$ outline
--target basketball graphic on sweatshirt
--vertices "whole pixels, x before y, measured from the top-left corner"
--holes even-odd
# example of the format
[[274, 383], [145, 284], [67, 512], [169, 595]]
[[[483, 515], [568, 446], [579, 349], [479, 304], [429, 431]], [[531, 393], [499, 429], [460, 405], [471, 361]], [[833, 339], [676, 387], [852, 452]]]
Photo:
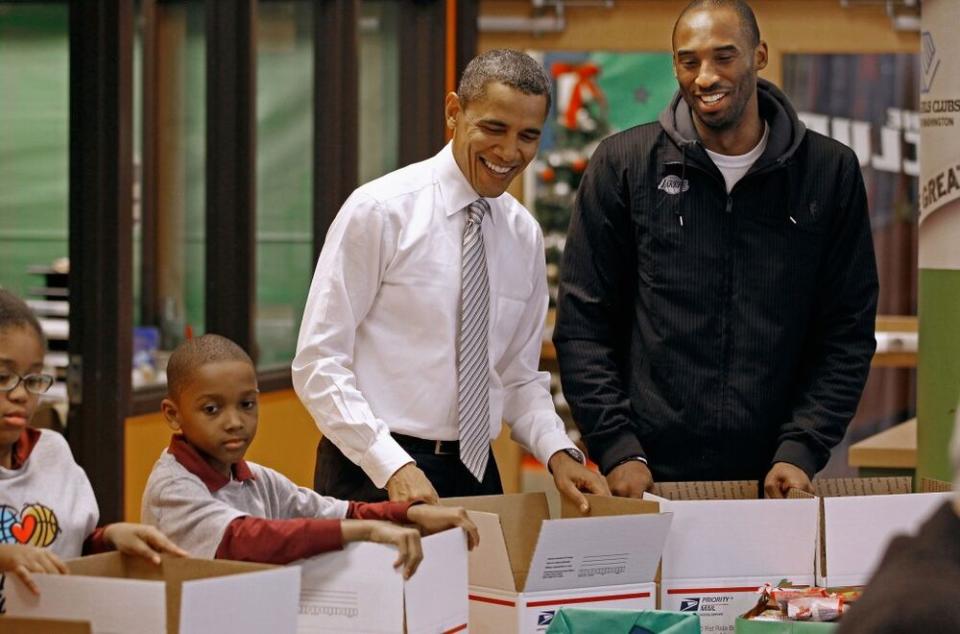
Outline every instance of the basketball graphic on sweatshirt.
[[54, 542], [61, 531], [57, 517], [53, 510], [38, 503], [26, 504], [19, 512], [7, 505], [0, 505], [0, 543], [31, 545], [39, 547], [48, 547]]

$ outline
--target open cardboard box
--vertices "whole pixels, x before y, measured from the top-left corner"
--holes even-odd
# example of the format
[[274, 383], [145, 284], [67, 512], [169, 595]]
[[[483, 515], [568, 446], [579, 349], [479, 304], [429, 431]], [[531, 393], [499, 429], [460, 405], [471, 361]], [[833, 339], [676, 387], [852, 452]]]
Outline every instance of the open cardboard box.
[[702, 633], [734, 632], [736, 618], [755, 605], [758, 598], [757, 589], [765, 583], [776, 585], [783, 581], [796, 585], [813, 585], [818, 513], [818, 505], [815, 499], [758, 500], [759, 487], [757, 481], [718, 481], [710, 482], [659, 483], [645, 499], [657, 502], [661, 511], [673, 513], [673, 522], [664, 546], [660, 586], [660, 605], [662, 609], [697, 613], [700, 617]]
[[657, 505], [638, 500], [590, 496], [591, 512], [589, 517], [581, 517], [577, 509], [564, 502], [562, 511], [563, 519], [551, 519], [546, 497], [542, 492], [510, 495], [443, 499], [441, 503], [466, 508], [480, 531], [480, 546], [470, 553], [470, 631], [476, 633], [515, 634], [545, 632], [559, 607], [568, 606], [643, 610], [656, 608], [656, 573], [662, 546], [670, 526], [670, 515], [657, 513]]
[[950, 484], [926, 479], [921, 482], [920, 493], [912, 493], [912, 483], [909, 477], [894, 478], [868, 478], [820, 479], [814, 481], [820, 507], [819, 527], [817, 537], [816, 577], [817, 585], [824, 587], [862, 586], [866, 583], [879, 563], [891, 539], [900, 533], [913, 533], [945, 502], [951, 499]]
[[412, 634], [462, 631], [466, 629], [468, 616], [467, 581], [467, 551], [466, 536], [462, 529], [453, 529], [422, 538], [424, 558], [414, 576], [406, 582], [393, 565], [397, 558], [397, 548], [373, 543], [356, 543], [347, 545], [342, 551], [330, 552], [299, 562], [302, 572], [298, 634], [336, 632], [393, 633], [408, 632]]
[[[234, 634], [291, 633], [296, 632], [297, 602], [300, 586], [300, 569], [257, 564], [212, 560], [165, 558], [158, 567], [142, 559], [112, 552], [68, 561], [70, 575], [33, 574], [40, 591], [39, 597], [31, 593], [16, 577], [7, 575], [6, 610], [9, 617], [88, 622], [92, 633], [135, 632], [139, 634], [197, 634], [227, 630]], [[73, 634], [76, 624], [67, 623], [42, 630], [47, 634]]]

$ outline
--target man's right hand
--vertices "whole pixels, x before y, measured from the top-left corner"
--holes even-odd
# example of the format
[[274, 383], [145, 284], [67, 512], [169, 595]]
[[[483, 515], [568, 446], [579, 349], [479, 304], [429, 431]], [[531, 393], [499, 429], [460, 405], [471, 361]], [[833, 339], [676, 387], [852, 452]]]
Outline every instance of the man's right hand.
[[415, 463], [411, 462], [398, 469], [387, 482], [386, 487], [390, 501], [411, 501], [416, 500], [425, 502], [429, 504], [437, 504], [439, 499], [436, 491], [422, 470], [417, 467]]
[[638, 460], [629, 460], [611, 470], [606, 476], [612, 495], [621, 497], [642, 498], [644, 493], [651, 490], [653, 486], [653, 476], [646, 464]]

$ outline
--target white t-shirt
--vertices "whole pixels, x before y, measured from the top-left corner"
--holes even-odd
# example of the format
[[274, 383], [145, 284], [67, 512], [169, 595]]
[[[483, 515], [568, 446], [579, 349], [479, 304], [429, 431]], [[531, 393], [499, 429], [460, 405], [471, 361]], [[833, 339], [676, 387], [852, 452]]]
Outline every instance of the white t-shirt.
[[0, 468], [0, 543], [18, 543], [48, 548], [62, 559], [79, 558], [85, 540], [94, 532], [99, 518], [99, 511], [92, 487], [83, 469], [77, 465], [66, 441], [59, 433], [40, 429], [41, 435], [23, 465], [17, 469]]
[[727, 192], [729, 193], [738, 181], [748, 172], [750, 168], [763, 153], [767, 145], [769, 133], [769, 125], [764, 121], [764, 131], [761, 139], [755, 147], [745, 154], [732, 156], [714, 152], [706, 149], [708, 155], [718, 168], [724, 177]]

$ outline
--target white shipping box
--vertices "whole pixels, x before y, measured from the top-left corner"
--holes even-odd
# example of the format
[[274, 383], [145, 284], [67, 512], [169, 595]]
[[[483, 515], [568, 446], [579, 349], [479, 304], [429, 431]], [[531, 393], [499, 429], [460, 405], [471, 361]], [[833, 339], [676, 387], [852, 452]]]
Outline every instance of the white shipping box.
[[[823, 587], [860, 586], [866, 584], [881, 560], [891, 540], [899, 534], [913, 533], [944, 503], [952, 498], [951, 492], [912, 493], [911, 478], [849, 478], [818, 480], [814, 482], [820, 505], [820, 521], [816, 564], [817, 584]], [[935, 482], [925, 481], [920, 490], [929, 491], [939, 488]]]
[[[670, 525], [670, 515], [656, 512], [656, 505], [637, 500], [588, 496], [592, 504], [591, 516], [551, 519], [546, 497], [542, 492], [525, 494], [448, 499], [441, 503], [466, 507], [480, 532], [480, 546], [470, 553], [470, 631], [476, 634], [527, 634], [545, 632], [558, 608], [568, 606], [643, 610], [656, 608], [656, 574], [662, 546]], [[565, 503], [563, 514], [567, 515], [570, 507]]]
[[89, 622], [93, 634], [114, 634], [120, 632], [136, 632], [140, 634], [204, 634], [216, 631], [229, 631], [234, 634], [293, 634], [296, 630], [300, 574], [299, 569], [227, 561], [165, 558], [159, 567], [141, 559], [112, 552], [68, 561], [71, 575], [33, 574], [41, 595], [35, 596], [13, 576], [7, 575], [6, 611], [9, 616], [26, 618]]
[[366, 634], [430, 634], [465, 631], [468, 618], [467, 579], [467, 545], [465, 532], [458, 528], [422, 538], [424, 558], [412, 579], [404, 580], [401, 571], [392, 567], [397, 558], [397, 548], [373, 543], [356, 543], [347, 545], [342, 551], [327, 553], [299, 562], [302, 570], [299, 617], [297, 630], [298, 634], [311, 634], [323, 632], [362, 632]]
[[757, 499], [758, 487], [756, 481], [726, 482], [662, 483], [654, 491], [660, 495], [648, 495], [644, 498], [658, 502], [660, 510], [673, 513], [673, 521], [663, 551], [660, 587], [660, 609], [697, 613], [700, 617], [701, 631], [705, 634], [734, 633], [736, 618], [755, 605], [758, 598], [757, 588], [767, 583], [776, 585], [784, 581], [794, 585], [814, 585], [818, 506], [814, 499], [789, 499], [779, 500]]

